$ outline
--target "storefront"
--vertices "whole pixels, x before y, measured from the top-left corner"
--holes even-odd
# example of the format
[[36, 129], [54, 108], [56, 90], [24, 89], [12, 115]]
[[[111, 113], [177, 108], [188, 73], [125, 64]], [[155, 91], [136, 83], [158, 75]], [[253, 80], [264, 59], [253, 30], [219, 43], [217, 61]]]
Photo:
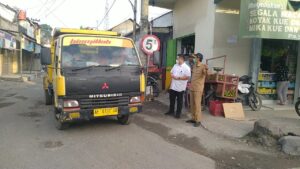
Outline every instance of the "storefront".
[[22, 69], [23, 73], [30, 73], [33, 71], [40, 71], [41, 67], [40, 62], [40, 58], [41, 46], [38, 44], [34, 42], [36, 41], [32, 39], [24, 36], [22, 39]]
[[251, 65], [259, 64], [258, 71], [253, 65], [252, 70], [252, 74], [258, 74], [257, 79], [257, 90], [262, 96], [266, 103], [275, 103], [277, 99], [276, 82], [276, 70], [281, 62], [285, 62], [289, 69], [289, 78], [288, 101], [290, 104], [294, 103], [299, 95], [299, 83], [300, 77], [299, 64], [300, 51], [299, 53], [300, 46], [299, 42], [300, 38], [300, 12], [298, 11], [300, 4], [298, 1], [288, 0], [270, 0], [266, 2], [259, 0], [254, 1], [244, 0], [241, 4], [240, 16], [241, 20], [240, 29], [240, 36], [244, 38], [254, 38], [252, 45], [256, 48], [252, 48], [254, 51], [251, 56], [254, 61]]
[[5, 75], [15, 73], [17, 73], [18, 69], [18, 62], [16, 46], [16, 40], [15, 36], [7, 32], [3, 31], [0, 30], [0, 75]]
[[[167, 62], [167, 76], [175, 62], [176, 55], [180, 53], [195, 53], [199, 52], [203, 53], [205, 59], [226, 55], [226, 65], [225, 74], [248, 75], [253, 76], [253, 82], [257, 84], [257, 91], [262, 95], [264, 104], [272, 104], [277, 102], [275, 76], [276, 65], [283, 52], [287, 52], [288, 58], [288, 64], [290, 72], [289, 100], [291, 104], [299, 96], [300, 70], [300, 58], [300, 44], [298, 43], [300, 39], [300, 14], [297, 13], [299, 3], [292, 0], [272, 0], [268, 1], [262, 0], [218, 0], [214, 1], [208, 0], [190, 0], [188, 3], [184, 1], [172, 1], [162, 0], [160, 1], [155, 1], [155, 5], [161, 7], [166, 7], [172, 9], [174, 14], [174, 30], [173, 35], [174, 39], [169, 41], [168, 45]], [[222, 61], [209, 63], [209, 68], [219, 67]], [[171, 80], [167, 78], [166, 88]], [[246, 2], [248, 5], [244, 6]], [[252, 18], [249, 18], [250, 14]]]
[[184, 54], [188, 54], [195, 53], [195, 34], [190, 34], [192, 35], [188, 35], [183, 37], [177, 38], [177, 49], [178, 53]]
[[257, 92], [266, 100], [277, 100], [276, 85], [277, 87], [276, 78], [276, 70], [278, 66], [284, 57], [286, 57], [286, 63], [289, 69], [289, 81], [290, 81], [288, 93], [288, 102], [293, 104], [295, 93], [296, 80], [297, 68], [297, 62], [299, 43], [298, 41], [284, 40], [266, 39], [262, 39], [262, 47], [261, 58], [260, 71], [258, 77], [258, 84], [257, 82], [258, 87]]

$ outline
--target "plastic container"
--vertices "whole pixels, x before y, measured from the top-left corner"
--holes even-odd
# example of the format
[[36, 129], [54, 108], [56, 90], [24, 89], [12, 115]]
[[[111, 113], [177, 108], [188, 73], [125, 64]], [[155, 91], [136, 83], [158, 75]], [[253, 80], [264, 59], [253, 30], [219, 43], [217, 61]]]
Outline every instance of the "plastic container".
[[223, 105], [221, 105], [225, 102], [221, 101], [210, 101], [209, 104], [209, 110], [211, 115], [216, 116], [224, 116], [224, 114]]

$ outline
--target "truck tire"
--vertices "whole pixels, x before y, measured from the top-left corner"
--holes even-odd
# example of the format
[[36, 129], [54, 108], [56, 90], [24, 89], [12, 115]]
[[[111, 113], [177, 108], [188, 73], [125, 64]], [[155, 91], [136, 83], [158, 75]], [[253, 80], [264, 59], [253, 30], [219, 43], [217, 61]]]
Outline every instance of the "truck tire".
[[297, 101], [295, 105], [295, 109], [298, 115], [300, 116], [300, 101]]
[[56, 128], [59, 130], [65, 130], [69, 128], [70, 124], [69, 123], [65, 123], [63, 122], [57, 121]]
[[48, 105], [53, 105], [53, 96], [49, 94], [48, 90], [46, 90], [44, 91], [45, 95], [45, 104]]
[[129, 125], [131, 121], [131, 119], [130, 115], [120, 115], [122, 116], [117, 116], [118, 122], [123, 125]]
[[70, 124], [71, 123], [62, 122], [60, 119], [60, 113], [57, 108], [54, 108], [55, 123], [56, 128], [59, 130], [65, 130], [69, 128]]

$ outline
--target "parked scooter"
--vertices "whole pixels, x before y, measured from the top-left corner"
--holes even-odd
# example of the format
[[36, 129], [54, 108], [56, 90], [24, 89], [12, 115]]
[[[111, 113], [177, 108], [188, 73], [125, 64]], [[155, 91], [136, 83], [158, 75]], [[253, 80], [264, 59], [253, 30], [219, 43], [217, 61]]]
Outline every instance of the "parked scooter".
[[295, 109], [298, 115], [300, 116], [300, 97], [298, 97], [298, 100], [295, 105]]
[[238, 91], [239, 95], [238, 96], [238, 101], [240, 101], [245, 105], [249, 105], [252, 110], [254, 111], [258, 111], [260, 110], [262, 106], [262, 102], [261, 98], [257, 92], [256, 94], [254, 82], [253, 84], [251, 80], [252, 78], [249, 76], [245, 75], [239, 78]]
[[158, 97], [160, 92], [159, 86], [157, 81], [158, 79], [159, 78], [154, 75], [148, 75], [147, 80], [147, 86], [152, 86], [153, 94], [154, 97]]

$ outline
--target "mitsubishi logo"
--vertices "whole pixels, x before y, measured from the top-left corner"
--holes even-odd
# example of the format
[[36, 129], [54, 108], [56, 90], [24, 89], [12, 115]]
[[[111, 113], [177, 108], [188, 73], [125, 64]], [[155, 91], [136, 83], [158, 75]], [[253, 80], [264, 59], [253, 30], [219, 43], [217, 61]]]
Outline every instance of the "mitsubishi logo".
[[108, 83], [105, 82], [102, 86], [102, 90], [107, 89], [109, 89], [109, 87]]

